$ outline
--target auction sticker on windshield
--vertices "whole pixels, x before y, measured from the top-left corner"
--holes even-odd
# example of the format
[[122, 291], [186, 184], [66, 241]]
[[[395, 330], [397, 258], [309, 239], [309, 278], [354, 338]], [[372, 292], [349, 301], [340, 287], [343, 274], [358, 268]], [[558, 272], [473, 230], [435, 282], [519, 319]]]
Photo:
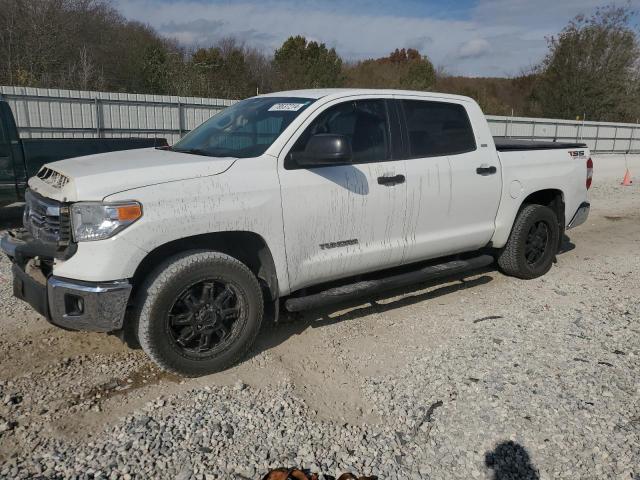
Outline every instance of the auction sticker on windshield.
[[304, 103], [276, 103], [269, 108], [268, 111], [297, 111], [299, 110], [307, 104]]

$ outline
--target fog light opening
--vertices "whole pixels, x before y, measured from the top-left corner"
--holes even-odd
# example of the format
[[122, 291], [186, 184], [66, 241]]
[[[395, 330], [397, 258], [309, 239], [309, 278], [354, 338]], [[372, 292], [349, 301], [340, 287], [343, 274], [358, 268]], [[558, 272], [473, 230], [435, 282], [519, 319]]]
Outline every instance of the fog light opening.
[[65, 294], [64, 298], [65, 310], [65, 314], [69, 316], [78, 316], [84, 314], [84, 299], [79, 296], [71, 294]]

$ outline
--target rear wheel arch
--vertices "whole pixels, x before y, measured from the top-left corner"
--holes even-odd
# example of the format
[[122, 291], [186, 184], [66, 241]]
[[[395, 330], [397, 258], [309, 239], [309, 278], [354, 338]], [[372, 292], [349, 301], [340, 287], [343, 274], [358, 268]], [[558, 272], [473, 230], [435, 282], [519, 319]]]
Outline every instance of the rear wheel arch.
[[543, 189], [530, 193], [523, 201], [520, 206], [516, 215], [516, 218], [527, 205], [541, 205], [550, 208], [556, 215], [560, 229], [560, 235], [563, 234], [565, 227], [565, 209], [564, 194], [562, 190], [550, 188], [551, 189]]

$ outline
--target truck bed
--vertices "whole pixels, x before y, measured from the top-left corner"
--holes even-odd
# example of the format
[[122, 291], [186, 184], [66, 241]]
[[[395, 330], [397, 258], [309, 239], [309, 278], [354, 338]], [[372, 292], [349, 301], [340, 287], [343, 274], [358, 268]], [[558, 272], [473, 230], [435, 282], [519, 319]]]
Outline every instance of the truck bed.
[[495, 146], [498, 151], [518, 151], [539, 150], [560, 149], [583, 148], [587, 148], [586, 143], [573, 143], [549, 141], [527, 140], [502, 137], [494, 137]]

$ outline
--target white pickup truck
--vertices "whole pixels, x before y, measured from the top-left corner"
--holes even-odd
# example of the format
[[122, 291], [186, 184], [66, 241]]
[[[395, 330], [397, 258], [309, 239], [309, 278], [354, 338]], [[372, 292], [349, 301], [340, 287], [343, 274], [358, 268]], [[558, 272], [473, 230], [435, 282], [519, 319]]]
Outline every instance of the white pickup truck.
[[120, 333], [127, 342], [138, 343], [163, 369], [187, 376], [200, 375], [223, 369], [242, 358], [257, 337], [265, 311], [276, 319], [281, 306], [293, 312], [368, 295], [392, 288], [485, 267], [496, 261], [502, 272], [527, 280], [544, 274], [552, 267], [564, 230], [584, 223], [589, 211], [587, 195], [593, 170], [589, 151], [584, 144], [495, 140], [477, 103], [466, 97], [433, 93], [386, 90], [332, 89], [279, 92], [243, 100], [212, 117], [170, 148], [114, 152], [60, 161], [46, 165], [28, 183], [23, 229], [6, 233], [0, 244], [13, 261], [14, 293], [54, 324], [67, 329]]

